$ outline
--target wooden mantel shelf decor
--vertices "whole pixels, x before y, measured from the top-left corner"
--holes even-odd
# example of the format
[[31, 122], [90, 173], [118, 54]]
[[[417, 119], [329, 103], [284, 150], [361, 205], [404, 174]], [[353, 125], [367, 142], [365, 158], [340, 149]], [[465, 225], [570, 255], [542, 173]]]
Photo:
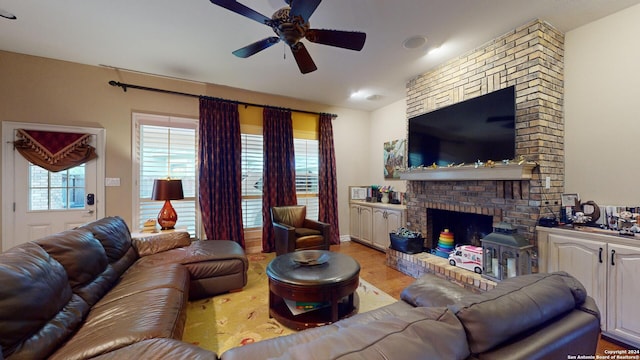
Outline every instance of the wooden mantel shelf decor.
[[532, 173], [537, 164], [533, 162], [525, 162], [521, 164], [496, 164], [492, 167], [471, 165], [433, 168], [429, 167], [407, 170], [400, 172], [400, 179], [404, 180], [425, 181], [444, 181], [483, 180], [528, 180], [532, 178]]

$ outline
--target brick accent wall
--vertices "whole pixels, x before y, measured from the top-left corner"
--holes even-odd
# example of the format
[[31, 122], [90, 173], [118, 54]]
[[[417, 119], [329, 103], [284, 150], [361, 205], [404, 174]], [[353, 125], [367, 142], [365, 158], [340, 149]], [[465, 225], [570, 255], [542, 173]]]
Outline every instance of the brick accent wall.
[[[407, 119], [436, 109], [514, 85], [516, 86], [516, 157], [522, 156], [538, 164], [532, 180], [502, 181], [407, 181], [407, 201], [409, 227], [427, 234], [426, 207], [493, 215], [496, 221], [506, 221], [512, 224], [535, 245], [534, 229], [539, 216], [546, 214], [548, 207], [558, 214], [561, 195], [564, 188], [564, 158], [563, 73], [564, 35], [544, 21], [535, 20], [520, 27], [444, 64], [432, 71], [418, 76], [407, 83]], [[552, 179], [550, 189], [545, 189], [545, 177]]]

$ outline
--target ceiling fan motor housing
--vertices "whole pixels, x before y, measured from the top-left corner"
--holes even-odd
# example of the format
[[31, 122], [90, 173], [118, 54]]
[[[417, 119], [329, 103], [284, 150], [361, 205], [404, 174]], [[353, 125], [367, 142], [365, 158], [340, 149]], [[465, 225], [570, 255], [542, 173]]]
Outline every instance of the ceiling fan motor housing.
[[273, 24], [271, 25], [274, 31], [287, 45], [292, 46], [299, 42], [304, 37], [306, 32], [310, 28], [310, 24], [308, 21], [301, 23], [305, 20], [298, 16], [290, 19], [290, 7], [286, 6], [276, 11], [272, 16]]

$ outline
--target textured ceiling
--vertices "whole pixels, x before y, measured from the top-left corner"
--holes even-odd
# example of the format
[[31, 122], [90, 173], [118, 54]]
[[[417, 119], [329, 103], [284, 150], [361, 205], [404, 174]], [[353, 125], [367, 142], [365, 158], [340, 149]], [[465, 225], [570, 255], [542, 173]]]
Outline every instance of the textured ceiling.
[[[303, 41], [318, 67], [317, 71], [304, 75], [300, 73], [288, 48], [280, 43], [246, 59], [236, 58], [231, 52], [250, 43], [274, 35], [270, 28], [203, 0], [178, 1], [158, 0], [123, 0], [101, 1], [74, 0], [58, 1], [32, 0], [1, 0], [0, 9], [16, 14], [17, 20], [0, 19], [0, 49], [8, 51], [93, 65], [106, 65], [129, 70], [286, 96], [331, 105], [364, 110], [373, 110], [404, 98], [406, 81], [442, 63], [534, 19], [540, 19], [565, 32], [640, 2], [640, 0], [368, 0], [324, 0], [311, 17], [312, 28], [360, 31], [367, 33], [367, 39], [362, 51], [358, 52]], [[286, 4], [282, 0], [243, 0], [244, 4], [267, 16]], [[401, 45], [404, 39], [420, 34], [429, 38], [426, 46], [408, 51]], [[426, 51], [439, 46], [439, 52], [425, 56]], [[350, 98], [350, 94], [359, 90], [363, 98]], [[377, 100], [363, 99], [371, 95], [379, 95]]]

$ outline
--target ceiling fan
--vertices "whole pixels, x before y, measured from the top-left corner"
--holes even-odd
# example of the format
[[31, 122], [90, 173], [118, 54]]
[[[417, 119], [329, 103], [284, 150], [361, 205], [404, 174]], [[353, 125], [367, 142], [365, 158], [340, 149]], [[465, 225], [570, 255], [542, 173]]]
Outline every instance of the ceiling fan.
[[358, 51], [363, 48], [366, 37], [366, 33], [349, 31], [318, 29], [310, 29], [309, 18], [322, 0], [284, 0], [288, 5], [278, 10], [269, 18], [242, 4], [235, 0], [209, 0], [214, 4], [218, 5], [231, 11], [271, 27], [277, 36], [268, 37], [231, 52], [237, 56], [245, 59], [281, 41], [290, 47], [300, 71], [304, 74], [317, 70], [316, 65], [301, 40], [305, 38], [311, 42]]

